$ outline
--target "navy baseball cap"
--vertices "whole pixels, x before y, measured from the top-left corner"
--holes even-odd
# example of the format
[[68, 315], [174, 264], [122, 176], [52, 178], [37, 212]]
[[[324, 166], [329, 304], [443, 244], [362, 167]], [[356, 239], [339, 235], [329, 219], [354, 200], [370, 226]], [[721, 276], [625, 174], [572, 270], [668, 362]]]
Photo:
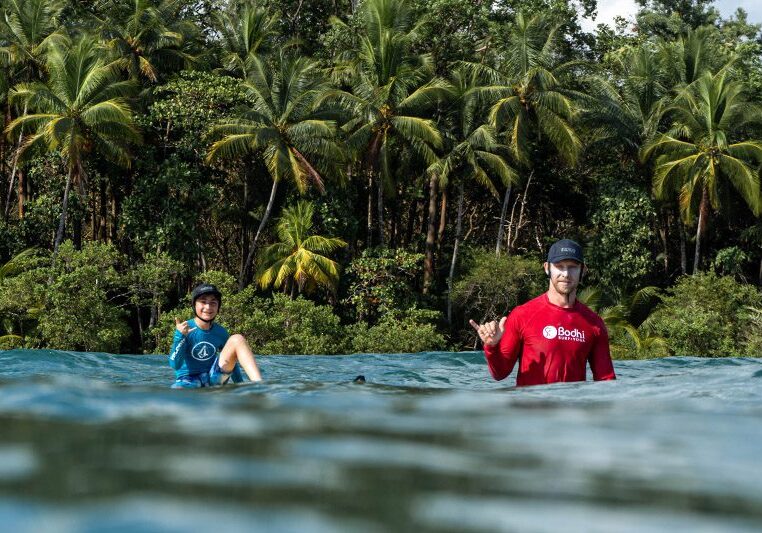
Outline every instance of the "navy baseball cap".
[[584, 263], [583, 255], [581, 246], [573, 240], [565, 239], [561, 239], [552, 245], [549, 250], [547, 260], [548, 263], [557, 263], [566, 259], [570, 259], [580, 263]]

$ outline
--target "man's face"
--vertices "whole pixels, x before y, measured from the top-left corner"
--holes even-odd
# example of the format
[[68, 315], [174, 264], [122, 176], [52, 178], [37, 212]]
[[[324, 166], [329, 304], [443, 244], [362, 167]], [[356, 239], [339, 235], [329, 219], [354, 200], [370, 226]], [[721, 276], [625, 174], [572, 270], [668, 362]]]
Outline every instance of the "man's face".
[[207, 321], [211, 321], [217, 316], [219, 308], [219, 301], [214, 295], [208, 294], [207, 295], [203, 295], [198, 298], [195, 303], [195, 311], [197, 316], [202, 319]]
[[551, 284], [557, 293], [565, 295], [573, 294], [577, 290], [584, 267], [582, 264], [570, 259], [566, 259], [556, 263], [545, 263], [544, 266], [549, 275]]

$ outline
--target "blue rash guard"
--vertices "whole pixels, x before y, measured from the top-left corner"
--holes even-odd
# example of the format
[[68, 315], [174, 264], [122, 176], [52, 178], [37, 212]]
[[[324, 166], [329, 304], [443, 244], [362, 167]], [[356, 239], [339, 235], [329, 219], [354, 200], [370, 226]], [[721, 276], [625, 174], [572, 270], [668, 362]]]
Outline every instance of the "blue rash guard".
[[[197, 326], [196, 321], [192, 319], [187, 322], [192, 329], [185, 337], [179, 331], [175, 330], [173, 343], [169, 356], [169, 364], [175, 371], [177, 381], [186, 378], [196, 378], [206, 374], [208, 380], [208, 375], [217, 361], [220, 353], [230, 336], [227, 330], [215, 322], [209, 330], [204, 330]], [[237, 363], [229, 380], [237, 384], [243, 382], [243, 377], [239, 366]]]

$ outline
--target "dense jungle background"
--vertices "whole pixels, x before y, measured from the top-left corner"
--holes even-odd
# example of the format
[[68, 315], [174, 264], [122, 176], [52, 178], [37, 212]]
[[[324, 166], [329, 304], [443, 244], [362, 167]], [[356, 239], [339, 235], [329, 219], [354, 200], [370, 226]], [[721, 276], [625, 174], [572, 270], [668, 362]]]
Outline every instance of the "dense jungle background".
[[257, 353], [319, 354], [477, 348], [468, 319], [493, 319], [547, 288], [541, 264], [550, 242], [566, 236], [585, 246], [589, 270], [580, 298], [607, 320], [615, 357], [759, 355], [762, 345], [762, 196], [762, 36], [741, 9], [725, 20], [707, 0], [642, 1], [637, 17], [585, 33], [578, 20], [596, 13], [595, 0], [312, 0], [187, 1], [129, 0], [0, 0], [0, 101], [3, 111], [0, 163], [0, 346], [139, 353], [168, 351], [175, 317], [190, 318], [189, 291], [201, 279], [223, 288], [222, 324], [246, 335]]

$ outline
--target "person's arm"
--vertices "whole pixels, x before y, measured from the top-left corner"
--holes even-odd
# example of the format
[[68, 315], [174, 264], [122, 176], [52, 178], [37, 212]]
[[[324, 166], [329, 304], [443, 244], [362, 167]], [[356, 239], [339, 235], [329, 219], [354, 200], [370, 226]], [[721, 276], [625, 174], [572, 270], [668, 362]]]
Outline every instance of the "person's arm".
[[601, 320], [600, 329], [600, 333], [597, 338], [588, 359], [593, 376], [594, 381], [611, 380], [617, 379], [616, 377], [610, 353], [609, 340], [608, 333], [604, 323]]
[[188, 350], [188, 342], [186, 336], [179, 331], [175, 330], [172, 347], [169, 354], [168, 362], [171, 367], [176, 370], [180, 369], [184, 363]]
[[504, 331], [499, 341], [495, 346], [485, 342], [483, 346], [485, 356], [490, 373], [495, 380], [501, 380], [507, 377], [512, 371], [518, 359], [522, 344], [515, 313], [512, 313], [504, 323]]

